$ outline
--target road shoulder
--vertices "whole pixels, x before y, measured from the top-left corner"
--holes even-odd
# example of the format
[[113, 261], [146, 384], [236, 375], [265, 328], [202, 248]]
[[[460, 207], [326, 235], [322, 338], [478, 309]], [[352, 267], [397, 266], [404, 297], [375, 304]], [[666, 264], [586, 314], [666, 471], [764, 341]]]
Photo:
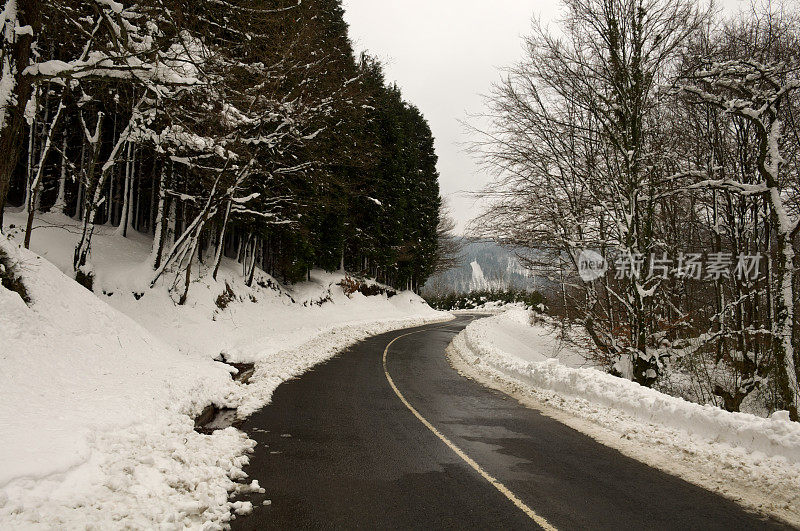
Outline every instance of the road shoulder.
[[512, 397], [520, 403], [591, 437], [597, 441], [647, 465], [721, 495], [758, 514], [769, 516], [796, 527], [800, 527], [800, 512], [798, 508], [800, 497], [800, 470], [781, 458], [764, 458], [761, 463], [768, 473], [762, 474], [742, 465], [742, 452], [727, 445], [717, 444], [683, 436], [681, 446], [675, 444], [676, 432], [653, 424], [644, 423], [621, 412], [589, 403], [585, 400], [562, 396], [553, 392], [536, 389], [512, 378], [468, 362], [451, 343], [446, 352], [451, 366], [463, 376]]

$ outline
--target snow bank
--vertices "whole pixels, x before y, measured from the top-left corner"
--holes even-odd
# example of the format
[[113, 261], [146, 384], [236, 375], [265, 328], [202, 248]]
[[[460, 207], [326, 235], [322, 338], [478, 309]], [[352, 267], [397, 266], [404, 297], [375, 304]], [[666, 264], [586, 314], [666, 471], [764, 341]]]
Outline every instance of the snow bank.
[[523, 303], [507, 303], [500, 301], [484, 301], [479, 304], [475, 304], [475, 306], [466, 309], [450, 310], [454, 313], [461, 313], [465, 314], [478, 313], [495, 314], [502, 313], [511, 309], [521, 309], [519, 310], [527, 309], [527, 306]]
[[169, 521], [176, 525], [226, 522], [232, 507], [227, 494], [236, 488], [233, 480], [247, 462], [246, 451], [255, 445], [243, 434], [231, 429], [207, 437], [194, 432], [191, 418], [210, 402], [225, 403], [236, 389], [223, 364], [181, 355], [123, 315], [116, 312], [46, 261], [0, 237], [0, 245], [22, 275], [33, 303], [28, 307], [17, 294], [0, 288], [0, 463], [0, 521], [11, 527], [39, 524], [48, 527], [76, 525], [108, 527], [143, 526]]
[[781, 456], [794, 463], [800, 463], [800, 424], [790, 422], [781, 415], [765, 418], [743, 413], [730, 413], [711, 405], [701, 405], [670, 396], [594, 369], [569, 367], [552, 355], [557, 346], [554, 338], [543, 330], [529, 326], [527, 312], [516, 310], [471, 323], [454, 341], [454, 349], [465, 361], [502, 374], [530, 386], [584, 399], [596, 404], [616, 409], [640, 420], [680, 430], [712, 441], [725, 443], [769, 456]]
[[[0, 463], [0, 527], [97, 528], [222, 527], [236, 514], [250, 512], [249, 503], [232, 501], [230, 494], [262, 487], [241, 483], [253, 441], [233, 427], [205, 436], [194, 431], [193, 419], [209, 404], [237, 409], [242, 417], [267, 404], [276, 386], [371, 334], [451, 318], [450, 314], [434, 311], [413, 293], [367, 297], [356, 292], [349, 298], [338, 284], [345, 276], [314, 271], [311, 281], [287, 289], [259, 270], [253, 286], [245, 286], [238, 263], [224, 260], [217, 282], [206, 276], [192, 282], [187, 305], [177, 306], [168, 293], [166, 283], [151, 290], [148, 286], [152, 271], [145, 265], [151, 245], [148, 236], [132, 232], [128, 239], [115, 235], [115, 227], [99, 227], [93, 239], [94, 295], [63, 274], [71, 270], [71, 256], [79, 229], [73, 220], [61, 215], [49, 214], [37, 219], [31, 245], [44, 259], [0, 237], [0, 244], [16, 263], [33, 300], [29, 307], [14, 293], [0, 288]], [[248, 386], [232, 381], [230, 366], [214, 361], [222, 352], [228, 361], [253, 362], [257, 368]], [[6, 229], [12, 240], [22, 235], [10, 225], [25, 226], [22, 214], [6, 213]]]
[[[361, 324], [367, 326], [379, 322], [395, 328], [450, 318], [450, 313], [434, 311], [418, 296], [410, 292], [402, 292], [390, 298], [385, 295], [366, 297], [358, 293], [346, 297], [339, 284], [346, 275], [313, 270], [310, 281], [287, 287], [258, 269], [252, 286], [246, 286], [242, 274], [242, 265], [224, 258], [216, 282], [207, 274], [193, 279], [185, 306], [178, 306], [165, 288], [174, 278], [166, 274], [159, 289], [149, 289], [152, 271], [147, 264], [152, 239], [148, 236], [130, 230], [128, 239], [118, 236], [114, 227], [99, 226], [92, 240], [92, 263], [95, 276], [93, 287], [97, 297], [133, 319], [155, 336], [189, 356], [212, 359], [224, 351], [228, 360], [238, 362], [257, 362], [286, 350], [297, 349], [315, 337], [337, 328]], [[43, 214], [36, 219], [31, 248], [65, 272], [71, 272], [73, 251], [79, 229], [74, 220], [59, 214]], [[24, 217], [18, 213], [6, 213], [9, 225], [24, 227]], [[225, 308], [218, 307], [218, 298], [226, 292], [232, 295]], [[8, 234], [21, 241], [22, 235], [10, 230]], [[194, 270], [204, 271], [204, 266], [196, 266]]]
[[471, 323], [448, 347], [448, 355], [453, 365], [464, 374], [515, 397], [523, 403], [633, 458], [729, 498], [756, 512], [775, 517], [795, 527], [800, 527], [800, 463], [797, 459], [799, 449], [797, 425], [778, 418], [766, 419], [745, 414], [732, 414], [710, 406], [702, 406], [656, 392], [585, 366], [576, 350], [561, 345], [556, 334], [541, 326], [530, 326], [527, 312], [516, 310]]

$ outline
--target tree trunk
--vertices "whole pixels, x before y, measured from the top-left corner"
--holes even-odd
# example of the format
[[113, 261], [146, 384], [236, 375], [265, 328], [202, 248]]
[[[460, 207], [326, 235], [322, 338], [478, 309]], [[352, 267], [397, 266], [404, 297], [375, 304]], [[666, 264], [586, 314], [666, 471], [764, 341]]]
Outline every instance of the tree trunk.
[[253, 241], [251, 254], [249, 264], [249, 269], [246, 280], [246, 284], [248, 287], [252, 286], [256, 265], [259, 246], [258, 238], [254, 238]]
[[127, 237], [127, 232], [129, 224], [130, 214], [130, 209], [132, 189], [131, 183], [132, 163], [131, 157], [132, 147], [130, 141], [126, 147], [126, 161], [124, 173], [123, 192], [123, 204], [120, 213], [120, 220], [116, 232], [117, 236]]
[[[35, 116], [29, 125], [28, 132], [27, 165], [26, 163], [26, 179], [25, 196], [23, 204], [23, 210], [27, 213], [30, 207], [32, 191], [32, 186], [34, 170], [33, 165], [35, 143], [36, 119]], [[36, 91], [34, 91], [33, 97], [36, 98]]]
[[197, 239], [194, 239], [191, 245], [191, 249], [188, 255], [188, 261], [185, 272], [185, 277], [184, 290], [179, 300], [178, 305], [183, 305], [187, 302], [189, 288], [191, 279], [191, 271], [193, 259], [197, 246]]
[[800, 395], [793, 342], [794, 310], [794, 268], [793, 225], [788, 212], [784, 205], [778, 178], [782, 158], [779, 151], [779, 141], [781, 134], [782, 124], [776, 112], [768, 115], [768, 126], [761, 131], [761, 147], [758, 162], [758, 169], [767, 184], [772, 223], [776, 232], [776, 261], [774, 269], [776, 277], [776, 285], [774, 307], [774, 333], [773, 348], [777, 365], [778, 388], [782, 404], [789, 411], [791, 420], [800, 421], [798, 414]]
[[[150, 263], [153, 270], [157, 270], [161, 264], [167, 220], [165, 214], [166, 190], [166, 182], [167, 168], [162, 168], [159, 184], [158, 197], [158, 203], [156, 211], [156, 216], [153, 224], [154, 230], [154, 236], [150, 259]], [[155, 182], [152, 187], [155, 189]]]
[[24, 241], [24, 247], [29, 249], [34, 217], [37, 208], [38, 198], [38, 194], [42, 181], [45, 163], [52, 145], [53, 136], [64, 107], [64, 97], [62, 97], [55, 115], [48, 129], [44, 145], [41, 149], [39, 161], [34, 179], [30, 184], [30, 194], [28, 198], [26, 231]]
[[[92, 183], [93, 191], [86, 202], [86, 210], [81, 239], [75, 251], [74, 268], [76, 272], [86, 264], [91, 250], [91, 241], [96, 222], [97, 215], [101, 207], [108, 204], [110, 198], [106, 196], [105, 201], [103, 196], [108, 178], [114, 170], [119, 151], [127, 136], [127, 132], [130, 131], [131, 123], [129, 123], [122, 135], [118, 138], [101, 170], [96, 182]], [[98, 135], [95, 150], [95, 161], [100, 149], [100, 135]], [[110, 214], [111, 210], [108, 206], [105, 210]], [[90, 176], [95, 172], [90, 170]]]
[[67, 205], [66, 204], [66, 186], [67, 164], [66, 152], [67, 148], [67, 134], [64, 130], [61, 149], [61, 158], [59, 182], [58, 196], [52, 209], [61, 213], [65, 213]]
[[777, 257], [775, 269], [777, 287], [774, 306], [774, 313], [775, 317], [774, 326], [775, 335], [773, 348], [778, 366], [778, 378], [779, 390], [783, 407], [787, 407], [792, 421], [799, 421], [798, 410], [798, 380], [794, 357], [793, 336], [794, 310], [793, 267], [794, 255], [793, 242], [790, 234], [784, 229], [784, 225], [775, 212], [773, 222], [779, 229], [777, 240], [776, 253]]
[[[22, 130], [24, 120], [25, 108], [31, 96], [33, 88], [33, 78], [22, 74], [29, 62], [32, 54], [32, 45], [41, 28], [40, 5], [39, 0], [15, 0], [17, 9], [5, 23], [1, 54], [2, 62], [2, 83], [9, 90], [3, 90], [0, 96], [0, 173], [0, 228], [2, 227], [3, 213], [13, 172], [18, 162], [23, 139]], [[32, 26], [32, 34], [16, 34], [15, 27]], [[9, 6], [12, 0], [7, 0], [5, 6]]]
[[227, 203], [222, 226], [218, 239], [214, 262], [212, 277], [216, 281], [220, 265], [224, 247], [226, 231], [232, 205], [232, 201], [230, 198]]

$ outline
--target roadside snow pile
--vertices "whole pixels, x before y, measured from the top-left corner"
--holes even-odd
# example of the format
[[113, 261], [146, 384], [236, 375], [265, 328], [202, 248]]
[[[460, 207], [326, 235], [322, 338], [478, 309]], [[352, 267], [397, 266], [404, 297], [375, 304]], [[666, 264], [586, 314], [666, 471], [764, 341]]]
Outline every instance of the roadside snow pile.
[[448, 350], [448, 355], [454, 367], [466, 375], [511, 395], [525, 404], [635, 459], [725, 496], [757, 512], [773, 516], [800, 528], [800, 428], [779, 415], [766, 419], [748, 414], [730, 413], [717, 408], [688, 402], [590, 368], [581, 368], [580, 353], [562, 346], [556, 334], [541, 326], [530, 326], [528, 311], [512, 311], [473, 322], [455, 338]]
[[[269, 403], [273, 392], [280, 383], [302, 374], [313, 366], [334, 356], [342, 350], [370, 336], [393, 330], [452, 319], [452, 314], [433, 310], [418, 296], [411, 292], [401, 292], [391, 297], [384, 294], [368, 297], [357, 292], [347, 296], [340, 285], [345, 274], [312, 271], [312, 280], [289, 288], [282, 287], [260, 270], [252, 287], [247, 287], [230, 264], [221, 270], [217, 283], [206, 276], [194, 284], [186, 306], [176, 307], [165, 291], [154, 290], [138, 301], [123, 289], [107, 299], [112, 306], [133, 317], [148, 330], [190, 356], [210, 359], [223, 356], [227, 363], [255, 363], [255, 371], [247, 386], [237, 388], [233, 407], [238, 407], [238, 417], [243, 418]], [[223, 310], [215, 301], [223, 291], [233, 298]]]
[[767, 419], [744, 413], [731, 413], [711, 405], [700, 405], [647, 388], [628, 380], [616, 377], [591, 368], [576, 368], [567, 366], [557, 358], [552, 357], [555, 347], [555, 339], [543, 330], [531, 327], [528, 321], [528, 312], [516, 310], [472, 323], [454, 340], [455, 351], [466, 361], [497, 372], [537, 388], [549, 390], [564, 395], [586, 399], [595, 404], [614, 408], [643, 421], [685, 431], [712, 441], [726, 443], [770, 456], [781, 456], [795, 463], [800, 463], [800, 424], [791, 422], [780, 413]]
[[[238, 263], [224, 260], [216, 282], [207, 275], [193, 280], [186, 305], [176, 306], [163, 283], [149, 290], [152, 271], [147, 265], [151, 239], [134, 231], [127, 239], [115, 235], [113, 227], [99, 227], [93, 241], [94, 295], [60, 272], [71, 272], [71, 258], [78, 232], [75, 221], [61, 215], [46, 215], [36, 221], [32, 245], [46, 260], [13, 243], [20, 234], [10, 229], [11, 241], [0, 235], [0, 244], [30, 292], [30, 307], [14, 291], [0, 289], [0, 527], [85, 528], [223, 527], [233, 516], [250, 512], [249, 502], [232, 501], [229, 495], [262, 487], [238, 482], [248, 477], [243, 470], [254, 442], [233, 427], [206, 435], [195, 432], [193, 419], [211, 404], [221, 408], [237, 408], [241, 417], [265, 406], [277, 386], [354, 343], [376, 333], [452, 318], [448, 313], [434, 311], [412, 292], [366, 296], [358, 292], [347, 295], [341, 285], [345, 275], [313, 271], [311, 281], [288, 288], [258, 270], [252, 286], [246, 286]], [[213, 360], [222, 354], [227, 362], [252, 362], [257, 366], [248, 386], [231, 380], [231, 367]], [[6, 213], [7, 228], [22, 221], [20, 214]]]
[[237, 388], [223, 364], [182, 355], [147, 333], [141, 326], [107, 306], [48, 262], [0, 238], [0, 246], [24, 280], [32, 304], [28, 307], [16, 293], [0, 288], [0, 463], [0, 519], [6, 528], [38, 524], [45, 527], [145, 527], [168, 522], [176, 526], [226, 522], [233, 506], [227, 495], [238, 487], [231, 478], [244, 475], [241, 469], [247, 462], [246, 452], [255, 444], [233, 428], [207, 437], [194, 432], [192, 418], [209, 402], [226, 403]]

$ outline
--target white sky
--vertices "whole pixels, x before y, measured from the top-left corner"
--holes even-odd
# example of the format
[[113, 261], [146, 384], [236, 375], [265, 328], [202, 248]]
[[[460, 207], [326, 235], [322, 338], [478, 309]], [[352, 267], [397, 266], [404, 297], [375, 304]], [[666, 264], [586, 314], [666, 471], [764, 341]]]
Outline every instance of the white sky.
[[[460, 120], [468, 119], [468, 113], [480, 113], [483, 109], [482, 94], [488, 93], [491, 83], [499, 79], [499, 68], [513, 64], [522, 58], [522, 36], [528, 34], [534, 16], [540, 16], [546, 21], [555, 21], [561, 8], [558, 0], [344, 0], [345, 16], [356, 51], [366, 50], [384, 62], [387, 81], [396, 81], [408, 101], [418, 106], [429, 122], [436, 140], [442, 194], [449, 203], [460, 230], [477, 213], [473, 198], [463, 192], [480, 190], [489, 179], [480, 170], [471, 156], [464, 151], [463, 143], [468, 140]], [[720, 4], [728, 8], [748, 5], [750, 0], [721, 0]]]

